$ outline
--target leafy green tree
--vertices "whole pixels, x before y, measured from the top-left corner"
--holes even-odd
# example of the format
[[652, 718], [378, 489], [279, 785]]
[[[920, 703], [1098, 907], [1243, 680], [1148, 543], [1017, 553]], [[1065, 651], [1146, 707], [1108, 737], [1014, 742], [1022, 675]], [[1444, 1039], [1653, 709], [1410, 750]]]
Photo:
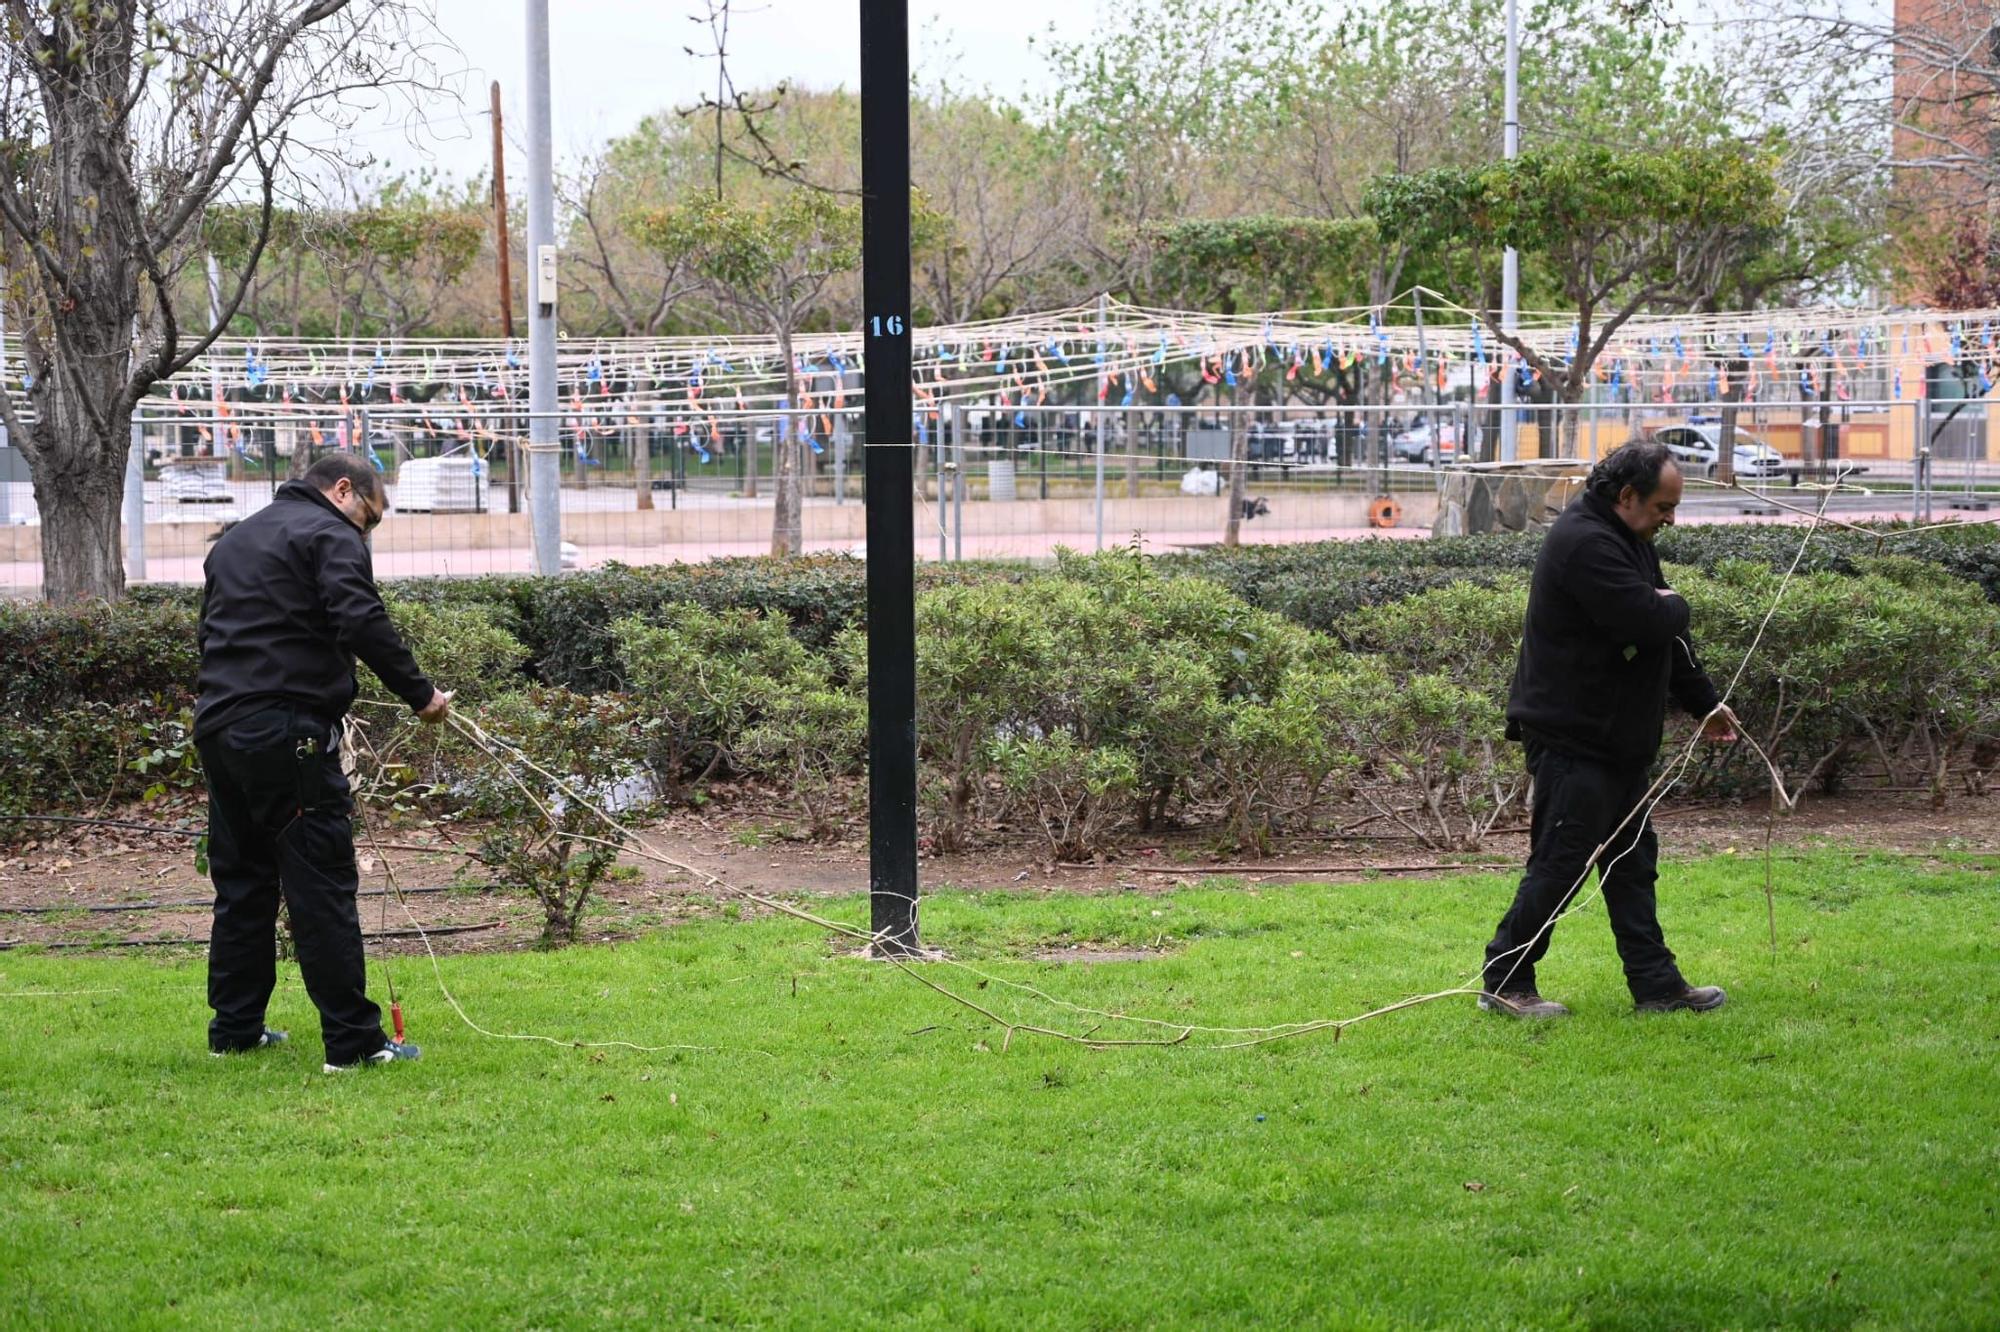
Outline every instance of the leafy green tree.
[[[1740, 267], [1767, 251], [1782, 217], [1770, 168], [1762, 159], [1729, 148], [1630, 152], [1589, 147], [1525, 154], [1514, 161], [1377, 178], [1365, 200], [1382, 231], [1473, 275], [1493, 268], [1509, 245], [1539, 261], [1576, 317], [1575, 350], [1568, 355], [1540, 350], [1501, 328], [1497, 315], [1480, 312], [1491, 331], [1549, 383], [1562, 403], [1583, 401], [1595, 363], [1619, 328], [1637, 313], [1695, 307], [1721, 288]], [[1564, 417], [1564, 450], [1574, 443], [1575, 415]]]
[[[1320, 24], [1322, 9], [1314, 0], [1158, 0], [1143, 23], [1111, 22], [1080, 42], [1052, 41], [1046, 48], [1058, 91], [1044, 108], [1051, 125], [1078, 147], [1106, 219], [1116, 227], [1135, 228], [1166, 219], [1233, 212], [1239, 150], [1279, 114], [1272, 72], [1296, 68], [1298, 42]], [[1116, 246], [1100, 243], [1097, 257], [1114, 276], [1124, 269]]]
[[1210, 308], [1231, 315], [1241, 310], [1292, 309], [1356, 304], [1363, 297], [1354, 277], [1378, 242], [1375, 226], [1368, 220], [1264, 215], [1219, 219], [1188, 219], [1149, 222], [1128, 233], [1143, 266], [1135, 284], [1149, 299], [1186, 308]]
[[[775, 203], [740, 204], [714, 199], [635, 212], [626, 222], [636, 237], [672, 262], [683, 262], [710, 282], [715, 300], [759, 319], [778, 342], [785, 404], [798, 406], [798, 366], [793, 341], [808, 319], [821, 312], [832, 280], [857, 268], [861, 257], [860, 207], [827, 192], [796, 188]], [[780, 556], [802, 553], [801, 480], [804, 444], [794, 418], [778, 431], [772, 553]], [[755, 466], [746, 475], [746, 494], [756, 494]]]
[[325, 219], [317, 234], [320, 251], [344, 274], [344, 313], [352, 331], [400, 338], [432, 325], [446, 297], [479, 257], [489, 232], [485, 208], [476, 201], [476, 185], [454, 194], [448, 185], [425, 174], [415, 177], [397, 176], [381, 184], [370, 197]]

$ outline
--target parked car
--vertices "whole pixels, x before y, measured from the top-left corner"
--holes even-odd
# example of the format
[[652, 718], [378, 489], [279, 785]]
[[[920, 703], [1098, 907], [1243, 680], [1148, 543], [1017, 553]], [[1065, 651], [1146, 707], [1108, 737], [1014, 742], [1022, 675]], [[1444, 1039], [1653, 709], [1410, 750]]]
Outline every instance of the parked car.
[[[1652, 438], [1667, 446], [1684, 474], [1711, 480], [1717, 476], [1721, 431], [1720, 423], [1696, 422], [1688, 425], [1664, 428], [1653, 432]], [[1733, 448], [1735, 476], [1747, 480], [1775, 479], [1785, 472], [1785, 460], [1779, 451], [1740, 429], [1735, 432]]]
[[1458, 432], [1455, 423], [1441, 420], [1434, 425], [1422, 415], [1417, 415], [1403, 431], [1393, 434], [1390, 440], [1391, 455], [1396, 461], [1426, 465], [1441, 462], [1449, 463], [1456, 460], [1458, 452]]

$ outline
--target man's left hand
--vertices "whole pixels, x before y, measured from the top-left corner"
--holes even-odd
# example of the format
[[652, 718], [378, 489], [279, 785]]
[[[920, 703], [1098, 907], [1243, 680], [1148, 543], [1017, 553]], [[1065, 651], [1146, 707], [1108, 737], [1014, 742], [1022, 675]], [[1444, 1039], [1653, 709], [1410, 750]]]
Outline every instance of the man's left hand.
[[1710, 744], [1731, 744], [1738, 739], [1738, 719], [1728, 705], [1722, 704], [1704, 720], [1700, 732], [1701, 739]]

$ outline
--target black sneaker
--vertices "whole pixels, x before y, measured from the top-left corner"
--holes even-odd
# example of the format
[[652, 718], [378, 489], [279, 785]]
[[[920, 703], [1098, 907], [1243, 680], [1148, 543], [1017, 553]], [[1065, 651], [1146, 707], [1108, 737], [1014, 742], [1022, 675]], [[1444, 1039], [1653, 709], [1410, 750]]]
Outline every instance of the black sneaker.
[[1478, 997], [1477, 1006], [1484, 1011], [1501, 1013], [1508, 1016], [1525, 1019], [1543, 1019], [1570, 1016], [1570, 1010], [1560, 1003], [1542, 998], [1534, 991], [1511, 991], [1502, 993], [1482, 992]]
[[322, 1071], [328, 1074], [351, 1072], [365, 1065], [417, 1060], [421, 1054], [420, 1047], [413, 1044], [389, 1040], [381, 1050], [348, 1064], [325, 1063]]
[[1693, 1011], [1710, 1011], [1723, 1007], [1727, 1000], [1726, 992], [1719, 986], [1694, 987], [1683, 984], [1679, 992], [1662, 997], [1635, 1002], [1636, 1011], [1642, 1013], [1665, 1013], [1684, 1010]]
[[266, 1027], [252, 1045], [221, 1050], [211, 1049], [209, 1053], [214, 1057], [223, 1057], [230, 1054], [244, 1053], [288, 1042], [288, 1033]]

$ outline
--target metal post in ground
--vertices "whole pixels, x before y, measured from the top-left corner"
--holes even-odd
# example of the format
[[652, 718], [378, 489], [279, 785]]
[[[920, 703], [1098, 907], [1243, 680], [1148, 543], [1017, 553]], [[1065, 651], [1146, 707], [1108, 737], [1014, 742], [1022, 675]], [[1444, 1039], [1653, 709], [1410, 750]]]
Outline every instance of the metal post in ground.
[[862, 170], [863, 322], [868, 374], [864, 424], [867, 556], [871, 927], [877, 953], [901, 954], [915, 950], [918, 941], [917, 760], [914, 598], [911, 287], [908, 0], [862, 0], [860, 11]]
[[550, 576], [560, 571], [560, 469], [556, 371], [556, 243], [553, 214], [552, 147], [548, 0], [526, 0], [528, 116], [528, 250], [530, 395], [529, 400], [529, 498], [535, 572]]
[[[5, 392], [6, 368], [6, 333], [4, 296], [0, 296], [0, 392]], [[10, 485], [4, 470], [0, 470], [0, 525], [8, 525], [11, 517]], [[10, 445], [6, 425], [0, 421], [0, 459], [4, 459], [4, 452]], [[0, 261], [0, 294], [8, 290], [8, 275], [6, 265]]]
[[962, 404], [954, 402], [951, 407], [952, 433], [952, 447], [954, 470], [953, 495], [953, 560], [963, 560], [963, 536], [964, 504], [967, 486], [963, 445], [965, 424]]
[[[1049, 497], [1048, 480], [1048, 459], [1047, 440], [1039, 431], [1034, 439], [1039, 462], [1039, 498], [1045, 502]], [[1015, 426], [1017, 440], [1020, 426]]]
[[[1505, 21], [1503, 116], [1503, 155], [1508, 160], [1514, 160], [1519, 153], [1518, 85], [1519, 47], [1518, 0], [1506, 0]], [[1508, 363], [1508, 352], [1504, 345], [1495, 352], [1500, 358], [1503, 370], [1501, 386], [1501, 461], [1512, 462], [1518, 458], [1518, 423], [1514, 409], [1516, 393], [1514, 367]], [[1519, 280], [1518, 252], [1509, 246], [1503, 256], [1501, 327], [1508, 333], [1515, 333], [1518, 324]]]
[[1928, 485], [1928, 464], [1930, 456], [1931, 415], [1928, 384], [1917, 403], [1918, 426], [1912, 458], [1912, 523], [1929, 522]]
[[135, 415], [130, 428], [130, 447], [125, 472], [122, 516], [126, 551], [126, 577], [128, 582], [137, 582], [146, 579], [145, 505], [144, 484], [145, 444], [143, 423]]
[[1105, 365], [1105, 331], [1108, 315], [1108, 295], [1100, 292], [1097, 310], [1097, 354], [1099, 410], [1095, 414], [1095, 465], [1094, 488], [1095, 547], [1100, 553], [1104, 548], [1105, 460], [1106, 413], [1102, 408], [1109, 399]]

